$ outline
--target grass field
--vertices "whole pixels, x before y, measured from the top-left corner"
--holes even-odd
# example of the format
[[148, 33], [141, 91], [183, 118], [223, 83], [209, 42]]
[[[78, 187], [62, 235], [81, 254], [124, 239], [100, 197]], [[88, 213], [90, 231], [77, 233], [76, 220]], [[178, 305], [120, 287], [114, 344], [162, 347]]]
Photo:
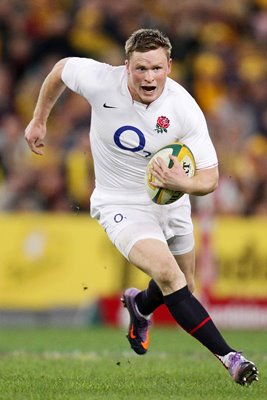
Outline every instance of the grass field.
[[85, 329], [5, 328], [0, 330], [0, 400], [66, 400], [93, 399], [121, 400], [159, 400], [163, 399], [198, 400], [202, 399], [215, 400], [267, 400], [267, 332], [225, 332], [224, 336], [234, 347], [245, 350], [245, 355], [256, 363], [260, 371], [260, 380], [249, 387], [242, 387], [233, 382], [227, 372], [212, 354], [205, 349], [194, 339], [177, 329], [160, 329], [154, 327], [151, 331], [151, 347], [146, 356], [137, 356], [130, 350], [125, 337], [125, 330], [99, 327]]

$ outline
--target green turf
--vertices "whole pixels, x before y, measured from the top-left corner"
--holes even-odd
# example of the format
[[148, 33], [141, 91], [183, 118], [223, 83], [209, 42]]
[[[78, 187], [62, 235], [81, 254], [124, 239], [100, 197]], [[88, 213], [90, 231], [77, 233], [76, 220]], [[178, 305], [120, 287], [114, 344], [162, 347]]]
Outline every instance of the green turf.
[[196, 341], [178, 329], [160, 329], [153, 327], [151, 334], [151, 346], [148, 354], [144, 356], [137, 356], [129, 349], [124, 330], [102, 328], [74, 329], [0, 329], [0, 400], [77, 400], [81, 399], [136, 400], [178, 399], [183, 400], [267, 400], [267, 332], [225, 332], [224, 336], [233, 346], [245, 351], [245, 355], [257, 363], [260, 371], [260, 380], [249, 387], [242, 387], [234, 383], [216, 358]]

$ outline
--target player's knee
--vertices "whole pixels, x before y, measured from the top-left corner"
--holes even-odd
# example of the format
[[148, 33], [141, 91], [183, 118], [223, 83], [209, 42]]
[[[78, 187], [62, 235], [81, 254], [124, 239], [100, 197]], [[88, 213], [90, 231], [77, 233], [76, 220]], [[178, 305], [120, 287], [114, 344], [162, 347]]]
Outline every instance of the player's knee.
[[167, 289], [171, 288], [174, 290], [176, 290], [177, 285], [180, 286], [180, 281], [181, 283], [184, 279], [185, 281], [184, 274], [179, 270], [178, 270], [176, 266], [172, 264], [165, 264], [158, 268], [158, 269], [154, 277], [160, 287], [163, 291], [163, 292]]

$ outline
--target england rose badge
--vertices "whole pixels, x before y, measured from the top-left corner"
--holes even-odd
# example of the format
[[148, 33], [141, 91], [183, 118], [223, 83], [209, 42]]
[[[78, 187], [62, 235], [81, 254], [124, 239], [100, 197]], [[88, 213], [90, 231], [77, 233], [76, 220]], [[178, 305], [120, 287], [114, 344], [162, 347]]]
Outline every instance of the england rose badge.
[[161, 116], [159, 117], [158, 117], [156, 125], [155, 130], [157, 133], [162, 133], [167, 132], [167, 129], [170, 125], [170, 120], [165, 116]]

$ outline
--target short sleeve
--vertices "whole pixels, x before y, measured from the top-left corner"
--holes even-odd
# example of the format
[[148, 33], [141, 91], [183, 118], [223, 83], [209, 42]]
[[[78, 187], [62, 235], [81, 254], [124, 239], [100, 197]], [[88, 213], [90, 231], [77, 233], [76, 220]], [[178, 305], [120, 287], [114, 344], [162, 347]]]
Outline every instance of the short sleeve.
[[194, 155], [197, 169], [209, 168], [218, 165], [218, 160], [216, 152], [209, 133], [205, 117], [202, 111], [195, 101], [196, 100], [190, 99], [190, 104], [188, 104], [185, 111], [184, 128], [185, 133], [183, 139], [182, 137], [182, 142], [190, 148]]
[[73, 91], [78, 94], [84, 97], [89, 101], [91, 100], [95, 93], [100, 87], [108, 67], [108, 65], [91, 59], [75, 57], [71, 57], [66, 63], [63, 69], [62, 74], [62, 79], [66, 86]]

